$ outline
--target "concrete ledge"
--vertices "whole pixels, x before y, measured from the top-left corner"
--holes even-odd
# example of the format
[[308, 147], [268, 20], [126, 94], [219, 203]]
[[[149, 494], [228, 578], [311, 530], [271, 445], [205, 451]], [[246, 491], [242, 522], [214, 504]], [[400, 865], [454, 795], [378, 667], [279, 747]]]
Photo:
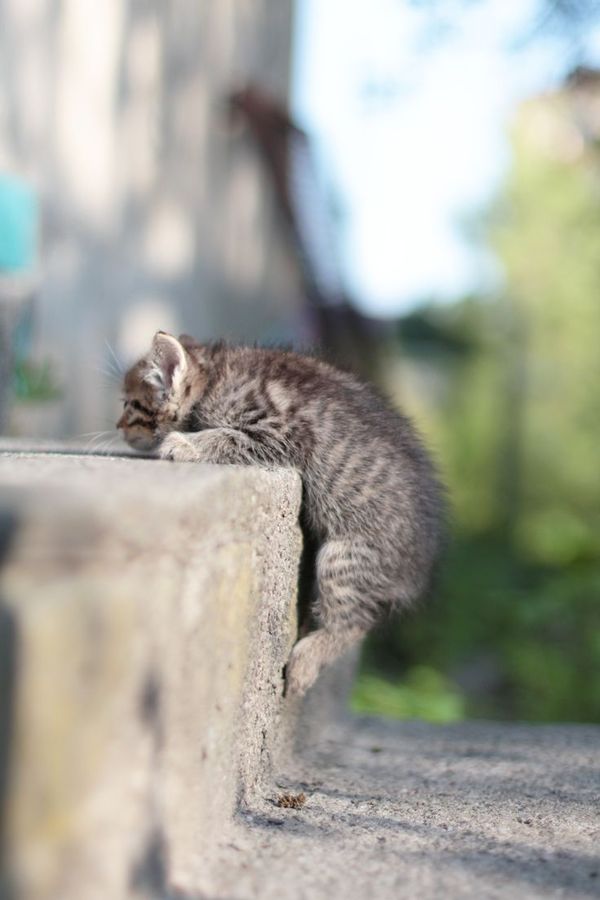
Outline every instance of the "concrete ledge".
[[217, 836], [222, 844], [238, 798], [260, 793], [287, 728], [282, 711], [282, 670], [296, 634], [296, 591], [301, 539], [298, 518], [302, 487], [296, 473], [231, 467], [188, 466], [145, 460], [28, 453], [6, 445], [0, 455], [0, 546], [3, 556], [1, 591], [2, 707], [0, 742], [0, 804], [4, 799], [4, 894], [35, 900], [118, 900], [122, 897], [165, 897], [175, 884], [186, 896], [205, 888]]
[[[295, 597], [298, 571], [300, 482], [293, 472], [173, 465], [153, 461], [78, 456], [76, 447], [45, 448], [45, 453], [17, 453], [14, 443], [0, 455], [0, 808], [1, 900], [201, 900], [326, 900], [478, 898], [549, 900], [598, 895], [598, 727], [464, 723], [448, 726], [341, 719], [339, 713], [352, 671], [351, 657], [323, 675], [301, 708], [281, 699], [281, 671], [296, 634]], [[305, 796], [298, 806], [279, 803], [281, 793]], [[287, 753], [296, 728], [300, 753]]]

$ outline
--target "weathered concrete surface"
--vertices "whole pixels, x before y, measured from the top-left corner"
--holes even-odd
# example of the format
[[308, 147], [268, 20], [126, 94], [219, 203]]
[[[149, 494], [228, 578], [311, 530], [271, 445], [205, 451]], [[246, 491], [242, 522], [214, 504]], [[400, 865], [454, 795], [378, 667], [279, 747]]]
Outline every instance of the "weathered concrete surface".
[[538, 726], [470, 723], [450, 726], [358, 720], [288, 763], [278, 779], [280, 791], [306, 794], [306, 804], [299, 810], [277, 808], [275, 790], [239, 820], [236, 835], [223, 846], [211, 897], [241, 900], [410, 900], [467, 900], [546, 900], [550, 898], [587, 898], [600, 896], [600, 728], [589, 726]]
[[[300, 538], [297, 521], [301, 487], [292, 473], [78, 456], [76, 447], [62, 447], [65, 454], [18, 454], [14, 442], [0, 456], [0, 565], [4, 560], [0, 605], [0, 810], [4, 791], [9, 809], [4, 833], [12, 884], [22, 888], [15, 900], [117, 900], [138, 897], [166, 900], [389, 900], [586, 898], [600, 896], [600, 727], [467, 724], [444, 727], [344, 719], [339, 715], [353, 662], [351, 656], [334, 672], [325, 672], [303, 705], [281, 701], [281, 670], [295, 636], [295, 592]], [[277, 807], [278, 792], [305, 793], [305, 805], [297, 810]], [[291, 753], [289, 737], [297, 720], [300, 752]]]
[[282, 670], [295, 636], [295, 604], [301, 536], [297, 525], [301, 486], [294, 472], [222, 467], [174, 465], [157, 461], [18, 453], [0, 452], [0, 544], [3, 551], [1, 591], [3, 653], [0, 734], [0, 804], [4, 785], [4, 892], [28, 900], [119, 900], [123, 897], [162, 897], [177, 887], [191, 897], [207, 883], [212, 850], [225, 837], [240, 792], [250, 800], [262, 790], [281, 731]]

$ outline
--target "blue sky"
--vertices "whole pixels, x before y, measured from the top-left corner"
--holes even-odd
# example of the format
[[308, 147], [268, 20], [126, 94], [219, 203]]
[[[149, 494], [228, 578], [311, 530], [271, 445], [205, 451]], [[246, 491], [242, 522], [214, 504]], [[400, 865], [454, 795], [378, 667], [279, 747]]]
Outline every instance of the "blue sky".
[[557, 40], [539, 39], [517, 46], [517, 38], [528, 31], [539, 0], [485, 0], [472, 6], [461, 0], [444, 4], [457, 12], [439, 21], [439, 38], [432, 41], [431, 18], [403, 0], [297, 0], [296, 46], [292, 100], [295, 117], [312, 134], [323, 186], [337, 197], [343, 214], [339, 234], [340, 259], [346, 287], [364, 309], [379, 315], [394, 315], [430, 295], [449, 300], [498, 277], [498, 270], [486, 254], [473, 248], [461, 234], [461, 224], [487, 203], [499, 187], [511, 160], [506, 129], [518, 101], [558, 83], [565, 73], [564, 51]]

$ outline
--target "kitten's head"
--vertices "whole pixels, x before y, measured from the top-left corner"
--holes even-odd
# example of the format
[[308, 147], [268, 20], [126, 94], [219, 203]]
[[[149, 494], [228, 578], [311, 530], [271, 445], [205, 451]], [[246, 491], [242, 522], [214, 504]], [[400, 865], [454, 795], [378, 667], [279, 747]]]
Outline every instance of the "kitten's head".
[[150, 351], [129, 369], [124, 378], [123, 395], [124, 410], [115, 427], [122, 429], [125, 440], [137, 450], [148, 451], [156, 447], [169, 432], [182, 429], [186, 418], [202, 390], [205, 382], [205, 375], [196, 357], [190, 351], [190, 341], [183, 336], [179, 339], [159, 330], [154, 337]]

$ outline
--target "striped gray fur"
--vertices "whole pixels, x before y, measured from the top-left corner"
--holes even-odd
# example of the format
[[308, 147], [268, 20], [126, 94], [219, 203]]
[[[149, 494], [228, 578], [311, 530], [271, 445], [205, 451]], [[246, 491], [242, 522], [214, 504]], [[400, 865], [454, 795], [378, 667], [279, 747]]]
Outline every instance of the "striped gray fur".
[[374, 388], [320, 360], [281, 350], [201, 344], [184, 335], [178, 339], [159, 331], [150, 350], [125, 376], [124, 412], [117, 424], [132, 447], [144, 450], [156, 449], [161, 458], [180, 461], [293, 467], [301, 473], [304, 489], [304, 524], [317, 544], [313, 617], [314, 629], [295, 644], [286, 671], [286, 692], [303, 695], [323, 667], [360, 639], [387, 610], [411, 606], [427, 589], [442, 540], [443, 493], [430, 460], [409, 419], [390, 407]]

